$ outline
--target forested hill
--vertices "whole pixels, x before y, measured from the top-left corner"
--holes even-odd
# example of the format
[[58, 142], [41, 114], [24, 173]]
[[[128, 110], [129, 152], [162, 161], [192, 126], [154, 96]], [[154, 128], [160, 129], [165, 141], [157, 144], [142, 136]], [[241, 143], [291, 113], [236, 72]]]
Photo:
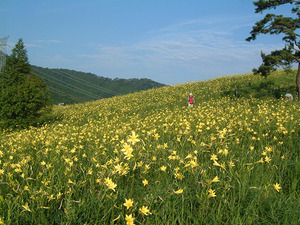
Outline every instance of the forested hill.
[[77, 71], [65, 69], [54, 69], [44, 68], [32, 65], [32, 69], [34, 73], [43, 78], [48, 86], [51, 96], [54, 104], [62, 103], [66, 104], [70, 104], [82, 102], [91, 101], [103, 98], [107, 98], [115, 96], [120, 95], [136, 92], [143, 90], [165, 86], [166, 85], [145, 78], [141, 79], [118, 79], [120, 78], [112, 79], [103, 77], [90, 73], [79, 72]]

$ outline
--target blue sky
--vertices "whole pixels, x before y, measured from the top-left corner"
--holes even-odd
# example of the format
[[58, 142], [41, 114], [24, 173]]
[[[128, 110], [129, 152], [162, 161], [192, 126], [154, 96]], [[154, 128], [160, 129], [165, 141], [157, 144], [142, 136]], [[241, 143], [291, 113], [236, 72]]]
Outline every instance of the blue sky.
[[[255, 14], [255, 9], [251, 0], [214, 0], [210, 1], [194, 0], [25, 0], [0, 0], [0, 38], [9, 35], [7, 53], [10, 54], [12, 49], [19, 38], [22, 38], [27, 50], [30, 63], [41, 67], [69, 69], [93, 73], [100, 76], [111, 78], [148, 78], [166, 84], [171, 85], [193, 81], [205, 80], [226, 75], [248, 73], [261, 64], [260, 51], [268, 52], [284, 47], [280, 37], [267, 35], [258, 37], [255, 42], [245, 42], [255, 22], [263, 18], [264, 14]], [[282, 9], [282, 13], [286, 12], [288, 7]]]

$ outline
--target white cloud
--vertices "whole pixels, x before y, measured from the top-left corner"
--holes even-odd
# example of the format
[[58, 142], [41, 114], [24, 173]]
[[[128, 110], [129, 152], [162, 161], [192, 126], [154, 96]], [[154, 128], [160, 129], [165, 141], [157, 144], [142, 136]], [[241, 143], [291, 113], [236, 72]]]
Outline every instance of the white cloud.
[[[269, 52], [274, 49], [281, 48], [283, 44], [264, 44], [252, 42], [250, 43], [243, 40], [235, 41], [236, 32], [241, 28], [249, 26], [249, 22], [247, 17], [240, 19], [235, 18], [236, 23], [226, 24], [230, 19], [216, 18], [205, 24], [206, 19], [187, 21], [158, 30], [149, 32], [148, 39], [126, 46], [104, 46], [98, 45], [99, 52], [96, 54], [88, 54], [80, 55], [80, 57], [93, 59], [100, 69], [106, 68], [106, 70], [115, 73], [123, 69], [124, 73], [132, 71], [132, 74], [143, 71], [153, 76], [158, 75], [159, 81], [170, 84], [181, 82], [184, 76], [190, 76], [194, 79], [198, 79], [202, 76], [206, 79], [216, 75], [220, 76], [232, 73], [238, 73], [251, 72], [252, 68], [257, 66], [261, 63], [260, 58], [260, 51]], [[170, 82], [171, 73], [174, 80]], [[180, 75], [178, 72], [185, 73]]]
[[38, 48], [42, 48], [43, 46], [39, 44], [27, 43], [25, 43], [25, 47]]
[[62, 42], [58, 40], [45, 40], [46, 44], [47, 42], [50, 43], [56, 43], [57, 44]]
[[25, 43], [25, 46], [28, 47], [40, 48], [44, 48], [49, 45], [52, 44], [58, 44], [62, 42], [58, 40], [36, 40], [34, 41], [32, 42], [34, 43]]

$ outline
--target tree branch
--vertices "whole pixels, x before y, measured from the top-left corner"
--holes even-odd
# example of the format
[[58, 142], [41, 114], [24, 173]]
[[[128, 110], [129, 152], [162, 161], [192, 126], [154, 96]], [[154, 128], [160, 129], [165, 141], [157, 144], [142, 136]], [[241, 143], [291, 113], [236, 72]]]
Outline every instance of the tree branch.
[[265, 10], [275, 9], [277, 7], [281, 5], [288, 4], [288, 3], [291, 4], [299, 5], [300, 3], [300, 1], [292, 0], [260, 0], [252, 3], [258, 8], [255, 9], [255, 13], [259, 13], [264, 11]]

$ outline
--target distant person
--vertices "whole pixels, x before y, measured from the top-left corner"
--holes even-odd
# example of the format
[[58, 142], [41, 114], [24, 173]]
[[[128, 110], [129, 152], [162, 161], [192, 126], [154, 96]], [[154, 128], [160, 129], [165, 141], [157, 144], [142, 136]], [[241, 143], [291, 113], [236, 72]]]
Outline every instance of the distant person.
[[235, 97], [238, 98], [239, 97], [238, 94], [238, 90], [236, 89], [235, 93]]
[[189, 108], [193, 108], [194, 100], [194, 96], [193, 98], [192, 93], [190, 93], [188, 99], [188, 106]]
[[288, 100], [293, 101], [293, 95], [289, 93], [288, 92], [285, 96], [285, 99]]

